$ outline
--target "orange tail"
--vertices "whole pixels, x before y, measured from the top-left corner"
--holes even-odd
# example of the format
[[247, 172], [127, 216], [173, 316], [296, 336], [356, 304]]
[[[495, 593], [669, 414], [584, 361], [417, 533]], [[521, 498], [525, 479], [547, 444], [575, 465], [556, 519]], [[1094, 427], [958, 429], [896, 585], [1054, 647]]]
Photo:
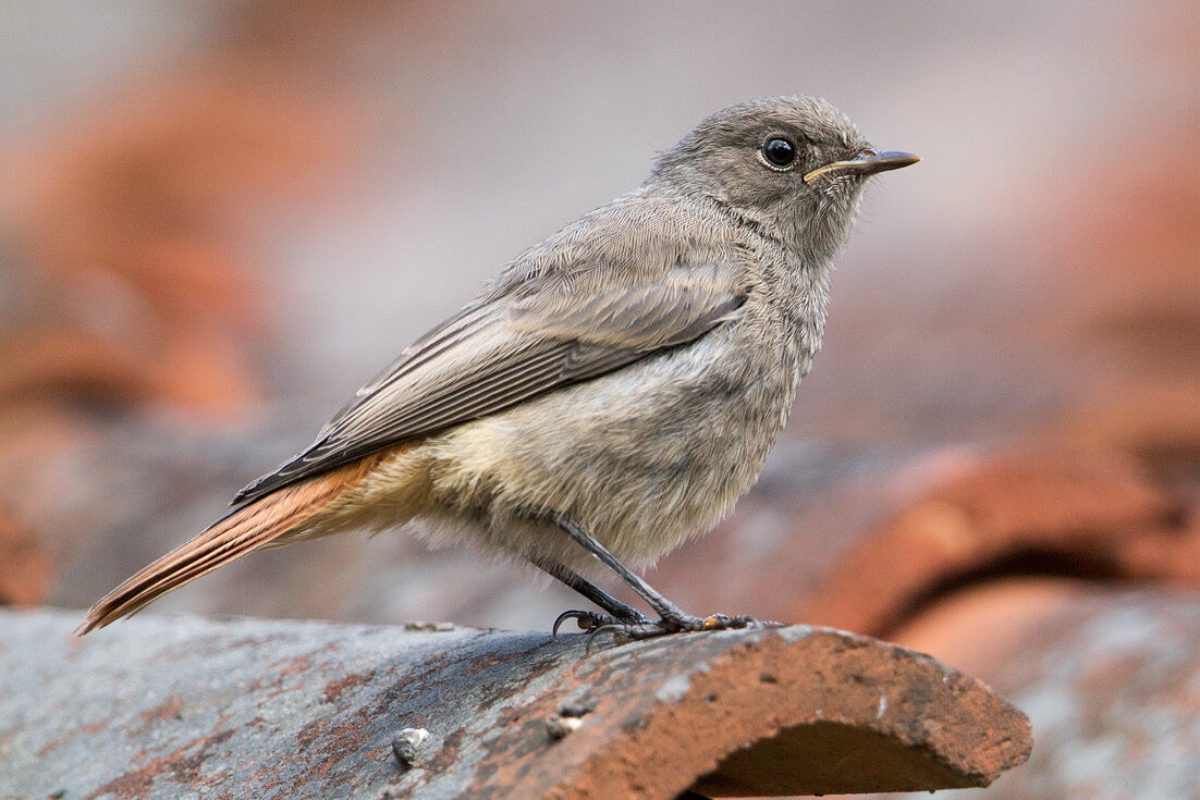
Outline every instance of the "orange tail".
[[374, 459], [368, 459], [281, 489], [231, 513], [194, 538], [139, 571], [93, 605], [78, 632], [80, 636], [137, 611], [162, 595], [249, 553], [275, 543], [291, 534], [306, 534], [328, 522], [329, 507], [347, 487], [354, 484], [373, 465]]

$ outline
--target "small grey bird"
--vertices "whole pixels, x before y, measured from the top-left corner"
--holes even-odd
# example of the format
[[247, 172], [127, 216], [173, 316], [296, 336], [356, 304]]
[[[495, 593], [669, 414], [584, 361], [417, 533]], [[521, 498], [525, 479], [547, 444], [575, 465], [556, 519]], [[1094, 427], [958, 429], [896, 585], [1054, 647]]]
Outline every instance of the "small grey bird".
[[[625, 563], [643, 567], [696, 534], [708, 531], [752, 485], [787, 417], [800, 380], [809, 370], [825, 325], [831, 260], [845, 239], [867, 176], [918, 162], [912, 154], [874, 150], [843, 115], [821, 99], [782, 96], [734, 105], [709, 117], [659, 159], [644, 185], [579, 219], [516, 257], [470, 304], [412, 344], [323, 428], [312, 446], [236, 495], [234, 510], [203, 533], [143, 569], [95, 604], [80, 629], [85, 633], [133, 612], [165, 593], [255, 550], [357, 528], [381, 529], [421, 519], [420, 533], [436, 541], [470, 541], [490, 551], [527, 560], [575, 589], [604, 612], [566, 611], [553, 625], [574, 618], [582, 629], [613, 629], [633, 637], [753, 624], [749, 617], [692, 616], [658, 593]], [[634, 588], [659, 617], [650, 619], [588, 580], [601, 564]]]

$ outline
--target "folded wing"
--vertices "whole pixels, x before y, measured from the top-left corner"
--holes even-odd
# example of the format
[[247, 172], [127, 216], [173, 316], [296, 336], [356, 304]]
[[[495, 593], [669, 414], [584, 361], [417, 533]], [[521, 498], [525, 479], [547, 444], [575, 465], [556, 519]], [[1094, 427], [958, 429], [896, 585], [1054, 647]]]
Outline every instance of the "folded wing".
[[438, 432], [460, 423], [492, 414], [535, 396], [608, 373], [656, 352], [693, 341], [736, 313], [745, 299], [744, 272], [734, 264], [718, 261], [698, 265], [682, 264], [653, 276], [639, 276], [598, 267], [580, 270], [549, 280], [517, 282], [462, 311], [416, 341], [395, 364], [358, 392], [358, 396], [326, 425], [313, 445], [275, 471], [244, 488], [233, 502], [253, 501], [279, 488], [411, 438]]

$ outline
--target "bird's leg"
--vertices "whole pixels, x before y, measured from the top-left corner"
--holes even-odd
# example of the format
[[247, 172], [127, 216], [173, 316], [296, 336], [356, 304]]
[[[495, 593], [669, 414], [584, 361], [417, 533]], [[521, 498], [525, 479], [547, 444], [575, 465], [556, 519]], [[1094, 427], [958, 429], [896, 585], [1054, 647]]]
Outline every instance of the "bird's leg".
[[629, 622], [617, 620], [598, 628], [592, 628], [593, 633], [608, 630], [635, 638], [642, 638], [675, 632], [747, 627], [756, 624], [755, 619], [745, 616], [731, 617], [719, 614], [702, 618], [688, 614], [627, 567], [601, 543], [581, 528], [567, 514], [557, 514], [553, 521], [576, 542], [622, 579], [647, 602], [660, 617], [658, 622]]
[[544, 559], [531, 559], [532, 563], [580, 594], [607, 612], [608, 616], [589, 611], [577, 610], [564, 611], [554, 622], [552, 633], [556, 637], [559, 628], [563, 622], [569, 619], [575, 619], [581, 629], [590, 630], [613, 624], [643, 624], [651, 622], [643, 614], [604, 591], [573, 571], [555, 562]]

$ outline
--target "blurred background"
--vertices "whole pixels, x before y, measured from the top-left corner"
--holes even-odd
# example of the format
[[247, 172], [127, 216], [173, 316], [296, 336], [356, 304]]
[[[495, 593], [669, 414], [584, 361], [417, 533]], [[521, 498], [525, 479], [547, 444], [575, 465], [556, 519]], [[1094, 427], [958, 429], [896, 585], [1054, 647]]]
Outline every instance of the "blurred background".
[[[481, 282], [526, 246], [644, 179], [654, 157], [714, 109], [757, 95], [805, 93], [829, 98], [878, 146], [920, 152], [922, 165], [874, 181], [836, 275], [827, 341], [759, 485], [715, 533], [666, 558], [649, 578], [686, 608], [837, 625], [924, 649], [988, 681], [1034, 718], [1034, 759], [977, 797], [1188, 797], [1200, 784], [1200, 270], [1200, 13], [1194, 3], [666, 3], [208, 2], [4, 3], [0, 3], [0, 604], [84, 607], [133, 571], [219, 517], [234, 491], [304, 446], [347, 397], [412, 339], [469, 300]], [[402, 533], [346, 536], [255, 555], [163, 599], [150, 613], [175, 610], [390, 623], [421, 619], [542, 630], [579, 599], [562, 589], [465, 551], [429, 551]]]

